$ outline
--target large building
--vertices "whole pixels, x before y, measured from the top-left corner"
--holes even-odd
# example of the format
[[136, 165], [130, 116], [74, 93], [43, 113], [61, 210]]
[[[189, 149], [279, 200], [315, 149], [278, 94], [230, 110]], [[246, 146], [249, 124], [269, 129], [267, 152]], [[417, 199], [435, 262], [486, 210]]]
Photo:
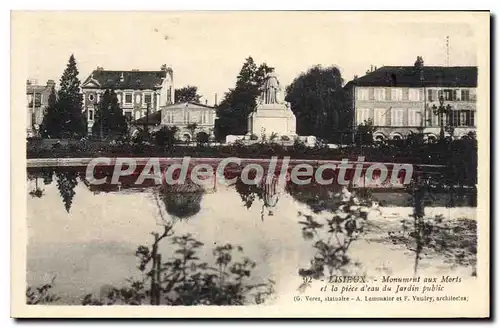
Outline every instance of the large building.
[[37, 133], [42, 122], [46, 107], [48, 106], [48, 102], [49, 96], [53, 87], [55, 87], [55, 83], [52, 79], [47, 81], [46, 85], [38, 85], [36, 81], [27, 80], [26, 85], [27, 107], [27, 136], [33, 136]]
[[170, 105], [161, 108], [161, 110], [131, 123], [137, 126], [148, 125], [152, 129], [158, 128], [162, 126], [173, 127], [178, 127], [177, 137], [179, 140], [188, 141], [196, 140], [197, 135], [200, 133], [206, 133], [210, 137], [214, 137], [214, 129], [216, 117], [216, 111], [214, 107], [203, 104], [192, 102], [182, 102]]
[[105, 70], [100, 67], [93, 71], [89, 77], [82, 83], [82, 89], [84, 96], [84, 105], [87, 121], [88, 132], [91, 133], [94, 122], [96, 109], [102, 95], [107, 89], [113, 89], [117, 95], [119, 103], [122, 109], [124, 114], [130, 121], [139, 119], [145, 116], [149, 105], [149, 111], [151, 114], [161, 110], [159, 109], [174, 103], [175, 95], [173, 71], [170, 67], [163, 65], [159, 71], [145, 71], [135, 70], [125, 71]]
[[344, 88], [348, 93], [349, 105], [354, 115], [353, 122], [355, 127], [370, 120], [375, 127], [374, 140], [397, 139], [403, 138], [411, 132], [422, 132], [430, 139], [438, 138], [440, 131], [440, 116], [436, 110], [442, 103], [444, 107], [450, 106], [450, 111], [443, 116], [444, 127], [453, 127], [453, 134], [454, 138], [460, 138], [476, 130], [476, 107], [477, 67], [458, 67], [424, 66], [423, 58], [419, 57], [413, 66], [384, 66], [370, 71], [364, 76], [356, 78], [348, 83]]

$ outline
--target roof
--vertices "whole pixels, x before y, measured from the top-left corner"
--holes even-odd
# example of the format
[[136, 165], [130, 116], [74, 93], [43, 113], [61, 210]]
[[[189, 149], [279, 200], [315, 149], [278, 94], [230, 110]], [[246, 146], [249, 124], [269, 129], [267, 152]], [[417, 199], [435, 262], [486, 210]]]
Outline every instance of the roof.
[[161, 123], [161, 111], [155, 111], [157, 112], [150, 113], [148, 116], [147, 120], [146, 121], [146, 116], [144, 116], [138, 119], [131, 122], [131, 124], [138, 125], [143, 125], [147, 123], [147, 125], [156, 125]]
[[423, 80], [421, 80], [421, 73], [420, 68], [413, 66], [384, 66], [359, 78], [350, 81], [346, 86], [347, 87], [354, 85], [359, 86], [400, 87], [477, 87], [477, 76], [478, 72], [476, 66], [457, 66], [453, 67], [437, 66], [425, 66], [422, 68], [423, 72]]
[[215, 111], [215, 107], [207, 105], [200, 103], [189, 101], [185, 102], [180, 102], [166, 106], [165, 108], [174, 107], [179, 107], [191, 105], [202, 107], [210, 109], [214, 109]]
[[167, 72], [166, 70], [152, 71], [141, 71], [137, 70], [127, 71], [116, 71], [97, 69], [92, 72], [90, 76], [86, 79], [82, 85], [82, 88], [88, 88], [105, 89], [109, 88], [120, 89], [131, 89], [135, 90], [148, 89], [157, 89], [161, 87], [162, 81], [166, 76]]

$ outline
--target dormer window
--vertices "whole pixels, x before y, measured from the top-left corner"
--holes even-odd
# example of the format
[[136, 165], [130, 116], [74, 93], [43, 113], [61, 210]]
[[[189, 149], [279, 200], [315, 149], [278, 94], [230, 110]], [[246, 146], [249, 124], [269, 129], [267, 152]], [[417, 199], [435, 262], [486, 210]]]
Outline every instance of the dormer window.
[[89, 101], [93, 102], [95, 99], [94, 95], [92, 94], [91, 93], [88, 97]]

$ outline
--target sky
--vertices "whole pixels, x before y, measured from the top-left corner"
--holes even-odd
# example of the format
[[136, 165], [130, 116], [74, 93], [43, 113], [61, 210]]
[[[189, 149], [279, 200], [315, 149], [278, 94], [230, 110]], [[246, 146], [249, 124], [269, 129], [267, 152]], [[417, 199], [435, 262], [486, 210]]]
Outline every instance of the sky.
[[265, 62], [275, 69], [281, 84], [287, 86], [301, 73], [316, 65], [340, 67], [345, 82], [351, 81], [355, 74], [362, 76], [371, 65], [413, 65], [417, 56], [422, 56], [426, 65], [447, 65], [446, 37], [449, 37], [448, 58], [451, 66], [464, 66], [477, 65], [477, 37], [471, 12], [449, 14], [427, 13], [299, 12], [19, 12], [13, 14], [12, 38], [24, 44], [27, 79], [34, 79], [43, 84], [49, 79], [59, 80], [71, 54], [75, 54], [82, 82], [98, 66], [111, 70], [159, 70], [163, 63], [173, 67], [175, 88], [195, 84], [211, 106], [214, 102], [214, 94], [217, 93], [219, 103], [227, 89], [234, 87], [237, 75], [246, 57], [252, 56], [258, 64]]

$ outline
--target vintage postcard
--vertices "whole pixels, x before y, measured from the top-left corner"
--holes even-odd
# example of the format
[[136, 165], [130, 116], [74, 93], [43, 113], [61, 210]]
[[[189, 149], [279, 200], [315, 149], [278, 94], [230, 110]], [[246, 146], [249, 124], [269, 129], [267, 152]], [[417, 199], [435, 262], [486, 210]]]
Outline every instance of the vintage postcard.
[[11, 16], [12, 172], [12, 316], [17, 318], [52, 317], [191, 318], [195, 317], [460, 318], [488, 318], [490, 314], [490, 152], [490, 12], [179, 12], [171, 11], [139, 12], [13, 11]]

